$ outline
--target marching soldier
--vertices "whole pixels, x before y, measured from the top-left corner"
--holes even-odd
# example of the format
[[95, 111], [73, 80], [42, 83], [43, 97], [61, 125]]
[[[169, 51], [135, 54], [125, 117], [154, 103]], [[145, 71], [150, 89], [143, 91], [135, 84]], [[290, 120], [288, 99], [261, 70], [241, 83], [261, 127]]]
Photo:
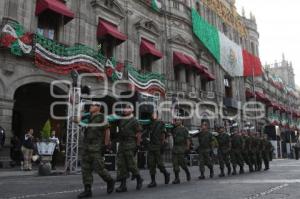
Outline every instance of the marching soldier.
[[136, 179], [136, 189], [139, 190], [142, 188], [143, 180], [140, 175], [137, 166], [135, 159], [135, 154], [136, 150], [140, 147], [141, 137], [141, 128], [138, 122], [134, 117], [132, 111], [133, 113], [133, 108], [130, 106], [126, 106], [124, 110], [124, 117], [119, 122], [119, 146], [117, 154], [117, 167], [118, 165], [117, 174], [117, 179], [121, 182], [120, 186], [116, 189], [116, 192], [126, 192], [127, 190], [126, 180], [129, 172], [131, 172], [134, 179]]
[[[258, 170], [257, 159], [256, 155], [257, 151], [257, 142], [255, 137], [255, 133], [249, 133], [250, 143], [250, 148], [249, 159], [251, 166], [252, 164], [253, 171], [257, 171]], [[254, 169], [253, 167], [254, 165]], [[251, 173], [251, 170], [250, 171]]]
[[87, 127], [84, 133], [83, 143], [82, 162], [82, 178], [84, 186], [84, 191], [78, 195], [78, 198], [85, 198], [92, 197], [92, 193], [91, 188], [93, 181], [93, 176], [92, 174], [93, 170], [100, 175], [107, 184], [107, 193], [112, 193], [114, 189], [115, 182], [105, 168], [105, 167], [102, 155], [102, 151], [103, 143], [105, 146], [109, 145], [110, 141], [109, 139], [110, 135], [108, 124], [104, 122], [104, 114], [100, 113], [101, 109], [101, 103], [94, 102], [90, 107], [90, 116], [88, 120], [88, 125], [98, 125], [96, 126], [87, 126]]
[[179, 119], [175, 119], [175, 127], [173, 130], [172, 134], [174, 142], [173, 150], [172, 151], [172, 155], [173, 169], [175, 176], [175, 180], [171, 183], [174, 184], [180, 184], [179, 171], [180, 173], [180, 167], [185, 171], [186, 175], [187, 181], [191, 181], [191, 176], [184, 157], [185, 152], [189, 150], [190, 148], [190, 139], [188, 130], [184, 127], [181, 120]]
[[208, 124], [207, 122], [203, 122], [201, 126], [201, 129], [199, 134], [198, 135], [199, 145], [198, 149], [199, 157], [199, 169], [201, 174], [199, 177], [199, 179], [205, 179], [205, 174], [204, 176], [205, 169], [205, 165], [209, 168], [210, 172], [210, 178], [213, 178], [214, 174], [212, 156], [211, 158], [213, 145], [214, 140], [213, 135], [209, 132], [208, 128]]
[[272, 152], [272, 147], [273, 147], [271, 143], [267, 138], [267, 135], [264, 135], [262, 142], [263, 149], [262, 152], [262, 157], [264, 162], [265, 168], [264, 170], [267, 171], [265, 170], [269, 170], [269, 165], [270, 157], [269, 155], [271, 150]]
[[239, 165], [240, 169], [239, 173], [242, 174], [244, 173], [244, 167], [243, 169], [244, 164], [242, 154], [243, 145], [243, 141], [241, 136], [239, 132], [235, 132], [232, 137], [231, 140], [231, 147], [232, 145], [231, 152], [231, 160], [233, 168], [233, 172], [232, 175], [236, 175], [237, 174], [236, 169], [237, 165]]
[[262, 167], [262, 152], [263, 148], [262, 143], [262, 139], [258, 133], [257, 132], [255, 139], [255, 140], [257, 144], [256, 156], [257, 166], [257, 171], [261, 171]]
[[218, 144], [218, 156], [221, 173], [220, 173], [219, 177], [223, 177], [225, 176], [224, 171], [224, 163], [226, 166], [228, 175], [232, 174], [231, 173], [230, 156], [231, 145], [230, 136], [223, 131], [225, 130], [223, 126], [221, 126], [217, 128], [217, 132], [220, 134], [217, 136]]
[[244, 143], [244, 147], [242, 153], [243, 158], [246, 164], [248, 165], [250, 173], [251, 172], [253, 172], [253, 167], [250, 160], [251, 143], [251, 139], [248, 135], [247, 132], [244, 131], [242, 134], [243, 141]]
[[155, 178], [156, 172], [156, 167], [164, 174], [165, 182], [165, 184], [168, 184], [170, 180], [170, 174], [166, 169], [163, 162], [161, 152], [161, 147], [162, 149], [164, 142], [165, 144], [166, 131], [164, 122], [161, 121], [157, 119], [157, 114], [153, 113], [151, 118], [152, 122], [152, 123], [149, 130], [149, 134], [148, 139], [149, 137], [148, 152], [148, 162], [149, 170], [151, 178], [151, 182], [148, 186], [148, 188], [156, 187], [157, 186]]

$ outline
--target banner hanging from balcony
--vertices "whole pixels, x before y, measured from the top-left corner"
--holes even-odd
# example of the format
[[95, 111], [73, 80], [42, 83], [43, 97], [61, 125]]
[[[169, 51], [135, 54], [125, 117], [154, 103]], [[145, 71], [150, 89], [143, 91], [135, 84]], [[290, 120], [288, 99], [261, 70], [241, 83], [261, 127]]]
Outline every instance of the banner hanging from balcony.
[[[215, 27], [211, 25], [202, 18], [194, 8], [192, 8], [192, 15], [193, 31], [196, 36], [204, 45], [212, 55], [228, 74], [232, 76], [243, 76], [262, 75], [262, 67], [259, 58], [254, 56], [249, 53], [245, 54], [243, 49], [238, 45], [232, 41]], [[251, 73], [248, 72], [251, 71]]]
[[140, 74], [137, 70], [137, 69], [129, 65], [126, 66], [128, 73], [128, 80], [132, 82], [131, 86], [135, 88], [135, 89], [139, 91], [143, 91], [151, 94], [158, 93], [159, 93], [162, 95], [166, 94], [165, 93], [165, 79], [163, 75], [156, 73], [151, 72], [143, 74]]
[[2, 29], [3, 36], [0, 39], [0, 44], [5, 47], [10, 48], [11, 53], [17, 56], [21, 56], [25, 54], [30, 54], [32, 51], [32, 33], [26, 32], [25, 33], [24, 29], [19, 23], [15, 22], [11, 22], [11, 23], [6, 24]]
[[76, 70], [82, 72], [95, 73], [95, 75], [98, 73], [105, 73], [114, 81], [122, 78], [123, 74], [123, 65], [117, 63], [114, 59], [110, 60], [105, 57], [97, 51], [84, 45], [75, 45], [71, 47], [67, 47], [58, 43], [54, 41], [37, 34], [35, 38], [35, 62], [36, 66], [46, 71], [61, 74], [69, 74], [72, 70]]

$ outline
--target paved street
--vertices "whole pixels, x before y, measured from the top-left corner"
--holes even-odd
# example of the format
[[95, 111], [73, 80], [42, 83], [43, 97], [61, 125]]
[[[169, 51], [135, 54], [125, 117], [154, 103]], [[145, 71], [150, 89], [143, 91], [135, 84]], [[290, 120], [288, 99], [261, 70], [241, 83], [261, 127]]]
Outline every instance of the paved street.
[[[232, 176], [221, 179], [217, 177], [200, 182], [197, 178], [199, 174], [197, 167], [192, 167], [193, 178], [191, 182], [186, 182], [182, 172], [181, 181], [183, 182], [179, 185], [163, 185], [163, 180], [161, 174], [158, 180], [159, 186], [154, 189], [144, 188], [140, 191], [135, 191], [135, 182], [129, 181], [129, 192], [121, 194], [115, 193], [108, 196], [105, 192], [105, 187], [103, 182], [95, 174], [95, 183], [93, 187], [94, 198], [109, 198], [114, 199], [122, 197], [122, 199], [149, 198], [170, 198], [174, 199], [185, 198], [223, 199], [282, 199], [280, 198], [295, 199], [300, 198], [300, 161], [292, 160], [274, 160], [271, 165], [271, 170], [266, 172], [247, 173], [243, 175]], [[12, 199], [25, 198], [76, 198], [76, 196], [81, 190], [81, 175], [73, 175], [71, 176], [55, 176], [47, 177], [29, 176], [1, 177], [0, 184], [0, 198]], [[145, 181], [145, 185], [149, 183], [149, 177], [147, 171], [142, 171]]]

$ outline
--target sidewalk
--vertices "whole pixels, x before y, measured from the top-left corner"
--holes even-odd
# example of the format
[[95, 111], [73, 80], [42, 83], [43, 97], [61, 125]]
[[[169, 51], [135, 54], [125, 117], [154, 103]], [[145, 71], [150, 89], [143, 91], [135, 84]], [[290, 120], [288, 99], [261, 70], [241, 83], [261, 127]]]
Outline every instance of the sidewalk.
[[[38, 176], [38, 168], [39, 167], [35, 166], [32, 171], [23, 171], [18, 167], [16, 167], [8, 169], [0, 169], [0, 179], [6, 177], [13, 177], [30, 176]], [[52, 171], [52, 175], [63, 175], [64, 171], [63, 167], [60, 167], [56, 170], [54, 170]]]

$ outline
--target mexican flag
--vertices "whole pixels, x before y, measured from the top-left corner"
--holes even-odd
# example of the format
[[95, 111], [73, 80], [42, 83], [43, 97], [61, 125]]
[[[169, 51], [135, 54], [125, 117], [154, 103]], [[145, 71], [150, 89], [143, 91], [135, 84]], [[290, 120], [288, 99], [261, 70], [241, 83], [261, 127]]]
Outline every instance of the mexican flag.
[[157, 11], [160, 11], [162, 7], [162, 5], [161, 0], [149, 0], [149, 2], [152, 8], [153, 9]]
[[232, 76], [258, 76], [262, 74], [262, 67], [259, 58], [253, 55], [242, 49], [239, 45], [232, 41], [224, 34], [217, 30], [217, 28], [211, 25], [202, 18], [193, 7], [192, 9], [192, 15], [193, 31], [196, 36], [210, 52], [217, 61], [223, 68], [226, 72]]

